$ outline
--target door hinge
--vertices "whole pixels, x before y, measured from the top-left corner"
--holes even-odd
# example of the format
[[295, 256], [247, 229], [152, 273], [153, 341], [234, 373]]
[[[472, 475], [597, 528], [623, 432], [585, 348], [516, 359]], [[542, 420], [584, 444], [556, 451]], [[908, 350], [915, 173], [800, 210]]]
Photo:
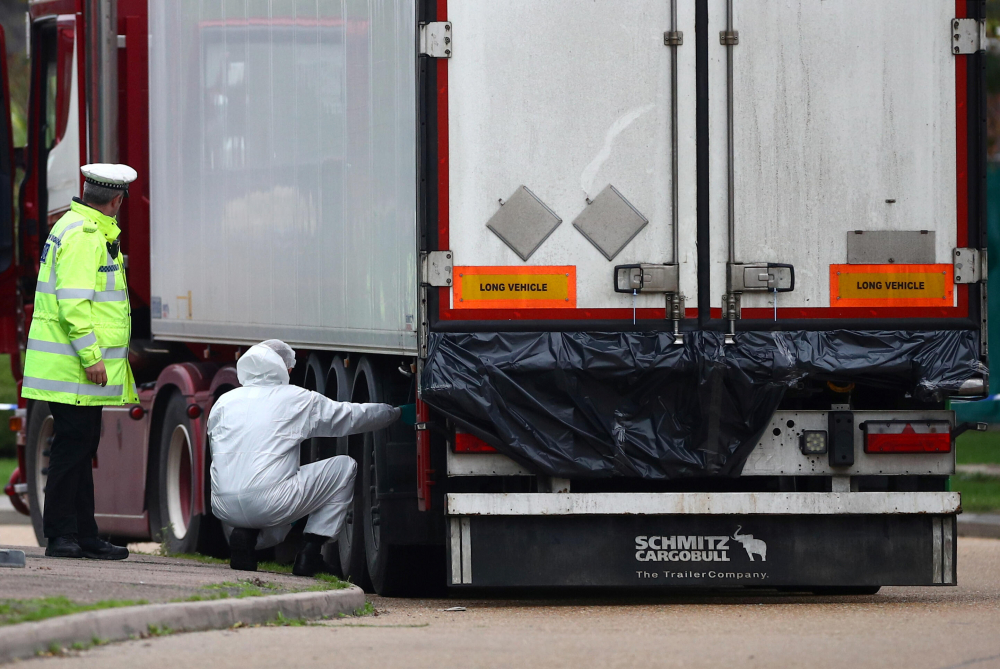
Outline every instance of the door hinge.
[[453, 252], [449, 250], [421, 253], [421, 281], [423, 285], [439, 287], [451, 287], [453, 282]]
[[720, 43], [725, 46], [734, 46], [739, 44], [739, 31], [734, 30], [732, 31], [720, 31]]
[[620, 265], [615, 267], [615, 292], [624, 293], [679, 293], [679, 266], [675, 264], [636, 264], [632, 265]]
[[955, 248], [953, 252], [954, 280], [955, 284], [967, 284], [985, 282], [988, 276], [987, 253], [986, 249], [962, 248]]
[[968, 18], [955, 18], [951, 20], [952, 50], [953, 55], [973, 54], [985, 49], [986, 41], [985, 32], [986, 26], [984, 20]]
[[791, 264], [777, 263], [731, 263], [727, 265], [729, 291], [737, 293], [746, 292], [790, 292], [794, 290], [794, 268]]
[[683, 45], [683, 31], [668, 31], [664, 33], [664, 44], [668, 46], [679, 46]]
[[451, 58], [453, 46], [452, 22], [431, 22], [419, 24], [419, 54], [435, 58]]

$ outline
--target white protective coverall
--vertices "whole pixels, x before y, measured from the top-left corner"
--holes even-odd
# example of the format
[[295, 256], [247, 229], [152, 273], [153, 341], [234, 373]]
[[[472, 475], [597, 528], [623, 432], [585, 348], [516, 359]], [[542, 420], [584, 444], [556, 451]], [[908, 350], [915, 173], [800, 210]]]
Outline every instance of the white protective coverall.
[[353, 497], [356, 464], [351, 457], [339, 456], [299, 467], [300, 442], [311, 437], [337, 437], [384, 428], [399, 418], [400, 410], [385, 404], [357, 404], [336, 402], [318, 393], [290, 385], [288, 372], [282, 358], [270, 348], [255, 344], [239, 359], [237, 366], [238, 378], [242, 386], [223, 395], [212, 409], [208, 424], [212, 456], [211, 475], [213, 513], [227, 525], [261, 530], [256, 549], [267, 548], [283, 541], [293, 522], [308, 515], [304, 532], [327, 537], [337, 537]]

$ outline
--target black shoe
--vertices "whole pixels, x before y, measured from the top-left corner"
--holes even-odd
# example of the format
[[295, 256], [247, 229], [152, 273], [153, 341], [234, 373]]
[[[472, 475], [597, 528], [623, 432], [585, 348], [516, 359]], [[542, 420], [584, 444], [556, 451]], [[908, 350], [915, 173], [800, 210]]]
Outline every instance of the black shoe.
[[325, 561], [322, 555], [322, 547], [328, 538], [315, 535], [305, 535], [305, 543], [297, 555], [293, 565], [292, 573], [297, 576], [305, 576], [312, 577], [319, 573], [333, 573], [332, 569]]
[[258, 566], [255, 549], [259, 532], [257, 529], [239, 528], [234, 528], [230, 537], [230, 567], [235, 570], [248, 571], [257, 571]]
[[115, 545], [98, 537], [81, 537], [79, 543], [83, 557], [91, 559], [106, 560], [121, 560], [126, 559], [129, 555], [128, 548]]
[[52, 537], [48, 539], [45, 555], [49, 557], [72, 558], [80, 558], [84, 557], [84, 552], [73, 536], [64, 536], [60, 537]]

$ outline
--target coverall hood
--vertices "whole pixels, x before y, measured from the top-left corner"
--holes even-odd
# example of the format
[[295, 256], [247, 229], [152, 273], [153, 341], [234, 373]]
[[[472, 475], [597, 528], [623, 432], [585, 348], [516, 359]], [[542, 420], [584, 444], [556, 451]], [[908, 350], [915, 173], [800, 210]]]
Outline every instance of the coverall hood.
[[289, 376], [283, 360], [277, 353], [267, 347], [259, 345], [254, 345], [240, 358], [237, 364], [238, 379], [243, 387], [255, 387], [289, 385]]

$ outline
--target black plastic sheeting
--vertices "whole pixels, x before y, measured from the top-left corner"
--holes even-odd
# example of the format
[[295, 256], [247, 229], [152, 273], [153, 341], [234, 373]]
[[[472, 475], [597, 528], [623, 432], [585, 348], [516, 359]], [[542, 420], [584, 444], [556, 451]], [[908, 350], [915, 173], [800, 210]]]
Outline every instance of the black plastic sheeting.
[[909, 332], [905, 331], [756, 332], [738, 333], [734, 344], [725, 345], [722, 332], [686, 332], [684, 345], [674, 345], [672, 334], [551, 332], [531, 333], [432, 333], [421, 381], [423, 401], [532, 471], [560, 478], [602, 478], [618, 476], [657, 480], [702, 476], [737, 476], [789, 387], [805, 379], [861, 383], [910, 389], [918, 399], [933, 400], [955, 393], [966, 379], [986, 372], [979, 360], [979, 334], [971, 330]]

